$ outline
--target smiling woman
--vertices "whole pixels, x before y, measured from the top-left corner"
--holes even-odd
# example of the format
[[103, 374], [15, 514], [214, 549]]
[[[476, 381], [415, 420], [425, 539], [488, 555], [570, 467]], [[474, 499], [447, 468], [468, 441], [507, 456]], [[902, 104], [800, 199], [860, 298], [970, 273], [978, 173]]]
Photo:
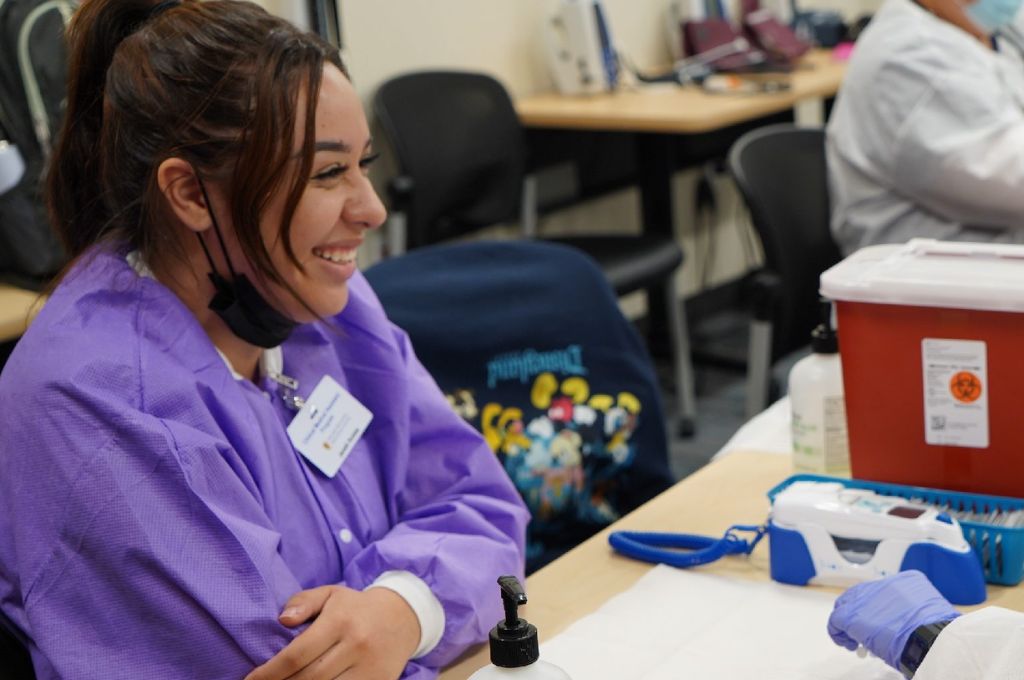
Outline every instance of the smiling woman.
[[501, 613], [492, 592], [497, 575], [521, 574], [526, 513], [511, 483], [482, 439], [455, 415], [413, 353], [405, 335], [389, 323], [354, 261], [365, 234], [384, 220], [384, 210], [365, 174], [375, 156], [364, 114], [335, 48], [248, 3], [229, 0], [89, 0], [71, 24], [68, 116], [50, 165], [48, 196], [53, 222], [74, 260], [0, 375], [0, 610], [30, 652], [39, 677], [253, 678], [428, 677], [484, 634]]

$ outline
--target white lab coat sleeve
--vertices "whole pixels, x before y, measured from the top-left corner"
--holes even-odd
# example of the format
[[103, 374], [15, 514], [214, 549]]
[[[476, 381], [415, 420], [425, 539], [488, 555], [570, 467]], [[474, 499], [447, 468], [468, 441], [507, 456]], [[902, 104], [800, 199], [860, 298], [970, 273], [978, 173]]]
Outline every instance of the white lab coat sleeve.
[[915, 680], [1020, 680], [1024, 673], [1024, 613], [997, 607], [988, 607], [958, 618], [949, 624], [940, 634], [915, 675]]
[[[910, 200], [947, 220], [973, 226], [1024, 227], [1024, 114], [1007, 79], [1016, 77], [1007, 70], [993, 69], [991, 61], [985, 67], [976, 60], [968, 64], [956, 63], [960, 56], [935, 46], [924, 59], [911, 64], [890, 64], [880, 75], [880, 91], [897, 98], [899, 91], [915, 90], [921, 95], [911, 109], [901, 111], [901, 118], [883, 121], [896, 127], [894, 164], [891, 170], [899, 188]], [[921, 82], [928, 83], [926, 90], [921, 92]]]

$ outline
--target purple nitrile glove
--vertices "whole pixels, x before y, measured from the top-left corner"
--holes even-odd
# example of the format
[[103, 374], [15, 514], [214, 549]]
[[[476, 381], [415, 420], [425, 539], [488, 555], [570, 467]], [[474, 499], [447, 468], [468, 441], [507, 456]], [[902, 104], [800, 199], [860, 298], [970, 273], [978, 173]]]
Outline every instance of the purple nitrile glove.
[[828, 632], [834, 642], [852, 651], [862, 644], [870, 652], [898, 670], [901, 656], [910, 634], [920, 626], [955, 619], [959, 614], [920, 571], [910, 570], [882, 579], [860, 583], [850, 588], [837, 599], [828, 623]]

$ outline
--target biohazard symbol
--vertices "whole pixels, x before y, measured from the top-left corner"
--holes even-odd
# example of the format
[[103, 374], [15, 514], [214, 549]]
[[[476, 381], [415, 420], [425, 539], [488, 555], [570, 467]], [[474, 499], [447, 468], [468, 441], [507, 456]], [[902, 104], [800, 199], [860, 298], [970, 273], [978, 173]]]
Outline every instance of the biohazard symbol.
[[955, 399], [963, 403], [971, 403], [977, 400], [982, 394], [982, 385], [980, 380], [974, 373], [967, 371], [960, 371], [953, 376], [950, 382], [950, 392]]

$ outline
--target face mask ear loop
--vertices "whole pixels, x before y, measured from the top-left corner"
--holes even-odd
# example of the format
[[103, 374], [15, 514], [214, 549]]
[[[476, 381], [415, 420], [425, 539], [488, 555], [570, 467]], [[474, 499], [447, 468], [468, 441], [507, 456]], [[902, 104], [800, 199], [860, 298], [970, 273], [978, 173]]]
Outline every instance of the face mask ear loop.
[[[197, 175], [197, 179], [215, 230], [216, 235], [221, 248], [226, 260], [228, 268], [233, 280], [237, 277], [231, 260], [224, 241], [208, 195], [203, 182]], [[214, 274], [219, 275], [210, 253], [201, 234], [197, 233], [199, 239], [204, 252], [209, 262]]]
[[216, 270], [216, 267], [212, 259], [212, 257], [206, 245], [201, 233], [196, 232], [196, 235], [201, 245], [203, 251], [210, 265], [212, 272], [215, 276], [220, 277]]

